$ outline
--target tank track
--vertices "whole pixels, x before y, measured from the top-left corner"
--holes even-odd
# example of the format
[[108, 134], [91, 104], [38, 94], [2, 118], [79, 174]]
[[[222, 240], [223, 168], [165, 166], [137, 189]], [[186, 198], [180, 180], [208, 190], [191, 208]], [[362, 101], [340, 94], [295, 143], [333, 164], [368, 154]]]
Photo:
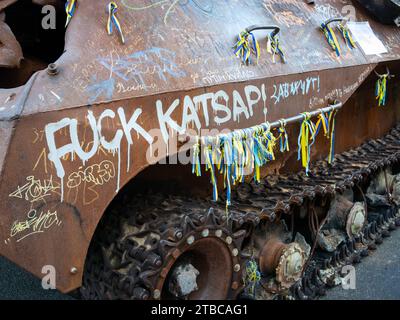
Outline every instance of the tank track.
[[[244, 239], [251, 238], [252, 232], [264, 219], [272, 221], [295, 214], [296, 210], [311, 202], [322, 201], [329, 201], [336, 195], [356, 186], [362, 187], [379, 171], [399, 163], [400, 157], [400, 125], [383, 138], [369, 141], [357, 148], [336, 156], [334, 164], [330, 165], [325, 161], [319, 161], [314, 164], [308, 176], [302, 173], [266, 177], [261, 184], [251, 183], [238, 186], [232, 193], [232, 204], [227, 217], [224, 203], [214, 203], [206, 199], [197, 199], [180, 196], [169, 196], [151, 193], [130, 198], [126, 195], [122, 202], [113, 208], [111, 214], [106, 215], [92, 244], [87, 262], [81, 294], [84, 299], [161, 299], [159, 279], [166, 277], [168, 261], [177, 256], [182, 245], [191, 235], [197, 233], [197, 237], [206, 236], [203, 232], [221, 232], [220, 237], [229, 245], [231, 252], [241, 251]], [[400, 218], [397, 207], [393, 205], [386, 211], [371, 217], [360, 236], [343, 244], [333, 253], [315, 253], [304, 272], [304, 276], [289, 289], [289, 294], [277, 298], [302, 299], [313, 299], [325, 294], [326, 288], [334, 285], [334, 275], [340, 274], [341, 265], [358, 263], [381, 243], [383, 238], [388, 237], [390, 232], [400, 225]], [[242, 288], [241, 281], [244, 262], [251, 257], [244, 253], [232, 255], [235, 267], [229, 298], [235, 298]]]
[[90, 257], [86, 264], [86, 269], [81, 294], [84, 299], [161, 299], [160, 279], [165, 279], [169, 270], [170, 260], [175, 261], [191, 239], [206, 237], [212, 233], [223, 240], [229, 247], [231, 252], [237, 252], [232, 255], [234, 265], [232, 287], [229, 293], [230, 298], [235, 298], [240, 287], [241, 278], [239, 265], [241, 260], [238, 255], [243, 239], [247, 235], [245, 225], [249, 228], [258, 224], [260, 220], [255, 216], [248, 215], [228, 221], [225, 211], [218, 208], [210, 208], [208, 201], [177, 196], [167, 197], [162, 194], [139, 195], [133, 199], [124, 199], [123, 203], [128, 204], [113, 208], [114, 212], [102, 221], [101, 234], [97, 235], [96, 240], [91, 247]]

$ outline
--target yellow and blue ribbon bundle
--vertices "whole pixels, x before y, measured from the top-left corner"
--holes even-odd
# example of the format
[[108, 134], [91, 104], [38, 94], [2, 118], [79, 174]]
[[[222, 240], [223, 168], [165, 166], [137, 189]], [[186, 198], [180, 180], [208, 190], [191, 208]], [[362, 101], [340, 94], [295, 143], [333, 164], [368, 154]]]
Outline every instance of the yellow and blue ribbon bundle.
[[256, 128], [253, 134], [253, 146], [254, 168], [255, 173], [254, 178], [255, 182], [260, 184], [261, 179], [260, 172], [260, 168], [270, 161], [275, 160], [274, 150], [276, 138], [273, 135], [270, 130], [270, 127], [268, 123], [261, 125]]
[[286, 126], [284, 121], [282, 120], [280, 120], [281, 125], [278, 129], [278, 132], [279, 134], [277, 139], [279, 140], [280, 152], [283, 153], [287, 151], [288, 152], [290, 151], [288, 135], [286, 130]]
[[256, 261], [252, 259], [252, 260], [247, 261], [246, 266], [245, 277], [244, 281], [245, 285], [249, 288], [249, 294], [255, 296], [255, 288], [261, 279], [261, 274], [259, 270], [258, 271], [258, 266]]
[[338, 25], [338, 29], [342, 35], [344, 40], [345, 41], [348, 48], [352, 50], [352, 49], [356, 48], [355, 42], [354, 41], [351, 35], [351, 33], [349, 29], [345, 24], [341, 23]]
[[328, 160], [329, 164], [333, 163], [334, 157], [335, 134], [335, 122], [336, 110], [332, 110], [328, 114], [324, 114], [321, 110], [321, 112], [318, 116], [318, 119], [315, 125], [315, 130], [313, 135], [312, 140], [315, 140], [316, 136], [320, 133], [321, 128], [323, 128], [324, 134], [325, 137], [330, 140], [330, 150]]
[[222, 172], [224, 176], [224, 186], [226, 189], [226, 205], [227, 207], [231, 205], [231, 182], [233, 179], [232, 173], [233, 155], [233, 147], [232, 142], [231, 135], [226, 135], [222, 141], [223, 155], [223, 161]]
[[310, 119], [310, 115], [307, 113], [303, 113], [304, 119], [301, 125], [300, 129], [300, 133], [298, 139], [298, 160], [302, 162], [302, 166], [306, 169], [306, 173], [308, 176], [309, 170], [310, 156], [310, 152], [311, 148], [315, 141], [315, 133], [316, 129], [314, 124]]
[[319, 133], [321, 128], [323, 128], [325, 137], [326, 136], [327, 138], [329, 134], [329, 115], [328, 117], [321, 111], [322, 112], [318, 115], [318, 119], [315, 125], [315, 130], [313, 136], [313, 140]]
[[231, 194], [232, 186], [244, 182], [246, 174], [245, 169], [250, 167], [255, 173], [254, 178], [256, 182], [260, 182], [260, 167], [264, 165], [269, 161], [275, 160], [274, 149], [276, 140], [275, 136], [271, 133], [269, 124], [267, 123], [256, 127], [237, 131], [216, 137], [203, 137], [201, 141], [198, 136], [193, 146], [193, 154], [192, 173], [197, 176], [201, 176], [201, 146], [203, 145], [206, 172], [210, 172], [211, 180], [213, 187], [213, 200], [218, 202], [218, 195], [217, 172], [223, 175], [226, 192], [226, 202], [227, 208], [231, 203]]
[[386, 105], [387, 95], [387, 83], [389, 76], [390, 75], [387, 74], [383, 75], [379, 75], [379, 78], [376, 83], [376, 90], [375, 95], [376, 93], [376, 98], [378, 101], [379, 106], [384, 106]]
[[[224, 186], [226, 190], [226, 209], [231, 205], [231, 200], [232, 186], [244, 182], [245, 178], [247, 172], [254, 172], [254, 180], [257, 184], [261, 182], [261, 177], [260, 168], [269, 162], [275, 160], [275, 156], [274, 152], [276, 143], [279, 139], [279, 148], [281, 152], [289, 151], [289, 141], [285, 122], [281, 120], [281, 124], [278, 130], [279, 134], [276, 138], [271, 131], [270, 123], [266, 123], [246, 129], [234, 131], [230, 133], [213, 137], [197, 137], [193, 147], [193, 154], [192, 173], [197, 176], [201, 176], [201, 149], [204, 153], [205, 165], [206, 172], [210, 172], [214, 201], [218, 201], [218, 193], [217, 172], [223, 176]], [[311, 148], [315, 142], [316, 137], [322, 129], [324, 136], [330, 140], [330, 149], [328, 162], [331, 164], [334, 160], [335, 134], [335, 118], [337, 111], [336, 109], [327, 113], [321, 112], [315, 125], [311, 120], [310, 113], [302, 113], [303, 118], [298, 139], [298, 159], [306, 170], [306, 174], [309, 175], [310, 154]]]
[[337, 110], [333, 110], [329, 113], [328, 120], [328, 124], [329, 122], [328, 129], [328, 139], [330, 139], [330, 150], [328, 160], [329, 164], [332, 164], [334, 160], [335, 152], [335, 134], [336, 118]]
[[113, 31], [113, 24], [118, 31], [120, 35], [121, 41], [124, 45], [125, 41], [124, 37], [120, 23], [116, 15], [118, 8], [117, 4], [114, 2], [110, 2], [108, 5], [108, 14], [107, 31], [109, 35], [111, 35]]
[[279, 36], [276, 34], [272, 34], [267, 36], [267, 52], [273, 55], [273, 61], [275, 64], [275, 57], [277, 53], [280, 57], [283, 63], [286, 63], [286, 60], [285, 55], [280, 45]]
[[205, 149], [204, 147], [205, 162], [206, 172], [210, 172], [211, 179], [211, 183], [213, 186], [213, 199], [214, 201], [218, 201], [218, 188], [216, 176], [215, 164], [216, 162], [215, 155], [216, 154], [212, 151], [215, 150], [215, 143], [213, 143], [213, 139], [211, 138], [204, 138], [205, 140]]
[[193, 154], [192, 169], [192, 173], [199, 177], [201, 176], [201, 146], [199, 137], [196, 137], [196, 141], [193, 147]]
[[[234, 46], [234, 53], [237, 57], [241, 59], [243, 63], [247, 65], [252, 63], [251, 58], [250, 58], [252, 51], [255, 55], [257, 64], [260, 56], [260, 48], [259, 43], [252, 32], [248, 32], [247, 30], [241, 32], [238, 36], [238, 40]], [[249, 37], [251, 37], [251, 44], [249, 38]]]
[[232, 141], [233, 173], [232, 171], [233, 184], [235, 185], [239, 182], [244, 182], [245, 174], [245, 168], [248, 164], [248, 148], [246, 148], [246, 144], [244, 140], [246, 136], [243, 130], [232, 133]]
[[321, 25], [321, 29], [325, 36], [328, 42], [328, 43], [335, 52], [338, 57], [341, 55], [341, 49], [338, 41], [334, 31], [328, 24], [322, 23]]
[[65, 27], [67, 27], [71, 20], [74, 15], [76, 8], [76, 0], [68, 0], [65, 5], [65, 8], [67, 16]]

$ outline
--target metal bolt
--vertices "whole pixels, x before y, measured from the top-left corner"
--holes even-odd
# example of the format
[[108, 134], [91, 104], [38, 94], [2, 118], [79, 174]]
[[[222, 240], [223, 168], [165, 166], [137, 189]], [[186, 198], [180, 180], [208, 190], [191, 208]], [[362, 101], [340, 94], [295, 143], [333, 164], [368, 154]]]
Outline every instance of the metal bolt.
[[216, 230], [215, 234], [218, 238], [222, 237], [222, 230]]
[[187, 244], [192, 245], [193, 244], [195, 240], [194, 236], [191, 236], [187, 238]]
[[208, 237], [209, 235], [209, 230], [208, 229], [204, 229], [202, 232], [202, 236], [204, 237]]
[[70, 272], [72, 275], [76, 275], [78, 273], [78, 269], [76, 267], [72, 267], [70, 271]]
[[183, 236], [183, 233], [179, 230], [175, 232], [174, 236], [176, 240], [181, 240]]
[[58, 72], [58, 68], [56, 64], [54, 63], [50, 63], [52, 64], [49, 64], [47, 69], [47, 73], [52, 76], [57, 75], [59, 71]]
[[234, 267], [234, 271], [237, 272], [239, 272], [241, 268], [239, 264], [236, 264]]
[[153, 295], [154, 299], [160, 299], [161, 295], [161, 294], [160, 290], [156, 289], [155, 291], [154, 289]]

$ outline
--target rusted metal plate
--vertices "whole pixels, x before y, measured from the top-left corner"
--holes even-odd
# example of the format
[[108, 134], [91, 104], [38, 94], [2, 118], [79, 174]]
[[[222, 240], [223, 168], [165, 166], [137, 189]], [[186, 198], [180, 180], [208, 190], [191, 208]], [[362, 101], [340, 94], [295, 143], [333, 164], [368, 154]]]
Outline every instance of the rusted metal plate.
[[10, 68], [19, 66], [22, 59], [23, 55], [21, 47], [8, 25], [0, 19], [0, 67], [8, 67]]
[[[155, 2], [150, 8], [147, 1], [121, 0], [118, 13], [125, 34], [126, 44], [122, 45], [117, 33], [107, 36], [105, 8], [108, 2], [104, 0], [94, 3], [90, 1], [81, 2], [68, 28], [66, 38], [66, 53], [58, 60], [60, 75], [51, 79], [43, 72], [33, 88], [34, 93], [27, 103], [25, 114], [68, 108], [84, 105], [169, 92], [277, 76], [366, 64], [400, 58], [400, 31], [394, 27], [381, 25], [373, 20], [366, 11], [358, 6], [356, 12], [356, 21], [370, 21], [375, 32], [387, 47], [389, 52], [381, 57], [365, 57], [360, 50], [344, 50], [343, 57], [337, 58], [328, 45], [319, 27], [322, 22], [332, 17], [346, 15], [346, 6], [354, 4], [350, 1], [320, 1], [314, 6], [307, 5], [304, 1], [266, 1], [254, 0], [243, 2], [208, 1], [180, 3], [176, 2]], [[272, 58], [267, 52], [263, 32], [257, 33], [261, 44], [261, 58], [257, 66], [244, 67], [233, 53], [232, 47], [239, 32], [252, 24], [267, 25], [275, 24], [281, 27], [281, 42], [287, 57], [287, 63], [272, 63]], [[61, 99], [54, 99], [54, 93]]]
[[0, 0], [0, 67], [18, 67], [23, 57], [22, 49], [9, 27], [5, 22], [5, 14], [3, 10], [17, 1], [18, 0]]
[[26, 104], [26, 102], [29, 97], [31, 90], [33, 84], [38, 74], [36, 72], [25, 85], [17, 88], [4, 90], [0, 91], [0, 100], [2, 103], [2, 107], [0, 107], [0, 121], [5, 121], [15, 119], [19, 117], [23, 110]]
[[0, 182], [1, 184], [2, 177], [1, 173], [2, 173], [4, 165], [4, 160], [5, 160], [8, 148], [12, 133], [13, 125], [14, 127], [14, 122], [7, 121], [9, 122], [0, 122], [0, 138], [1, 136], [0, 143]]
[[4, 10], [3, 9], [7, 8], [9, 6], [18, 1], [19, 0], [0, 0], [0, 12]]
[[[203, 108], [199, 108], [197, 113], [202, 129], [245, 128], [267, 120], [272, 121], [297, 114], [306, 110], [317, 110], [329, 98], [335, 97], [346, 101], [373, 70], [374, 65], [344, 68], [342, 75], [332, 70], [260, 80], [181, 92], [169, 93], [152, 97], [124, 100], [91, 108], [86, 107], [39, 114], [20, 118], [13, 138], [3, 173], [4, 182], [0, 188], [0, 211], [14, 214], [1, 216], [2, 234], [5, 240], [0, 242], [0, 252], [18, 264], [40, 277], [42, 265], [54, 265], [57, 270], [57, 285], [60, 290], [67, 291], [80, 286], [85, 256], [93, 233], [101, 216], [117, 192], [135, 176], [154, 161], [164, 158], [167, 152], [161, 131], [151, 131], [162, 126], [165, 122], [157, 112], [156, 106], [162, 104], [163, 114], [169, 109], [178, 98], [180, 102], [175, 111], [171, 113], [171, 119], [182, 126], [182, 119], [188, 120], [182, 101], [202, 100], [207, 95], [227, 95], [231, 101], [241, 96], [247, 108], [239, 113], [238, 105], [232, 109], [212, 110], [212, 103], [208, 101], [208, 122]], [[67, 155], [58, 162], [52, 162], [49, 152], [69, 145], [75, 150], [80, 145], [86, 153], [93, 150], [94, 154], [82, 162], [82, 154]], [[121, 141], [112, 151], [108, 151], [93, 137], [98, 135], [99, 123], [105, 139], [111, 141], [119, 131], [122, 135]], [[245, 91], [250, 89], [262, 91], [265, 86], [267, 100], [264, 105], [261, 95], [253, 105], [251, 114]], [[136, 112], [138, 117], [136, 122], [144, 131], [133, 129], [126, 134], [122, 129], [123, 115], [128, 122]], [[23, 228], [23, 223], [33, 215], [41, 216], [47, 223], [39, 226], [34, 224], [28, 228]], [[360, 125], [346, 141], [351, 145], [362, 130], [372, 130]], [[313, 151], [314, 158], [326, 151], [327, 145], [321, 142], [321, 146]], [[356, 118], [361, 123], [367, 121], [369, 112], [361, 112]], [[173, 155], [175, 139], [170, 136], [168, 152]], [[294, 127], [291, 132], [292, 146], [296, 145], [297, 132]], [[155, 138], [151, 149], [146, 139], [146, 133]], [[158, 154], [152, 159], [147, 158], [146, 153], [151, 151]], [[90, 121], [92, 112], [95, 123], [95, 132], [91, 128]], [[69, 270], [77, 266], [79, 273], [72, 276]], [[289, 161], [288, 159], [279, 159], [277, 163], [281, 165]], [[318, 91], [323, 91], [323, 98], [316, 98]], [[47, 130], [47, 136], [45, 128], [50, 124], [55, 131]], [[386, 122], [394, 122], [395, 118], [387, 117]], [[60, 173], [57, 169], [64, 171], [64, 177], [60, 179]], [[116, 114], [114, 119], [102, 116]], [[132, 145], [127, 144], [129, 137], [133, 138]], [[379, 109], [383, 115], [390, 111]], [[186, 124], [193, 129], [194, 122]], [[18, 163], [18, 176], [14, 173]], [[219, 123], [225, 117], [226, 124]], [[294, 146], [290, 158], [296, 152]], [[49, 142], [54, 135], [55, 142]], [[178, 150], [183, 152], [188, 146]], [[88, 178], [94, 174], [95, 179]], [[258, 97], [251, 95], [252, 100]], [[75, 119], [77, 126], [74, 130]]]

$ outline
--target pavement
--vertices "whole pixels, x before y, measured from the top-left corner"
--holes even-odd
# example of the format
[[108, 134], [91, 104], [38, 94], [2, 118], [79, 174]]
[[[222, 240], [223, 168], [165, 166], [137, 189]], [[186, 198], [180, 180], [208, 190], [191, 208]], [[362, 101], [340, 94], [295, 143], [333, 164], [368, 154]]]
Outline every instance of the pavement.
[[[352, 290], [344, 290], [340, 286], [327, 291], [327, 296], [321, 299], [324, 300], [400, 300], [400, 254], [399, 250], [400, 238], [400, 229], [391, 233], [391, 237], [387, 239], [379, 246], [377, 251], [373, 252], [356, 267], [356, 289]], [[4, 258], [0, 257], [0, 299], [33, 300], [69, 300], [73, 298], [63, 294], [55, 290], [46, 290], [42, 289], [41, 282], [32, 275], [19, 268]]]
[[321, 300], [400, 300], [400, 253], [399, 249], [400, 241], [400, 229], [391, 232], [391, 237], [385, 239], [375, 252], [370, 252], [369, 256], [363, 259], [361, 263], [356, 266], [356, 289], [344, 290], [341, 286], [328, 290], [327, 295]]
[[0, 299], [3, 300], [68, 300], [73, 299], [69, 296], [63, 294], [56, 290], [45, 290], [42, 288], [41, 281], [29, 273], [23, 270], [8, 260], [0, 256]]

